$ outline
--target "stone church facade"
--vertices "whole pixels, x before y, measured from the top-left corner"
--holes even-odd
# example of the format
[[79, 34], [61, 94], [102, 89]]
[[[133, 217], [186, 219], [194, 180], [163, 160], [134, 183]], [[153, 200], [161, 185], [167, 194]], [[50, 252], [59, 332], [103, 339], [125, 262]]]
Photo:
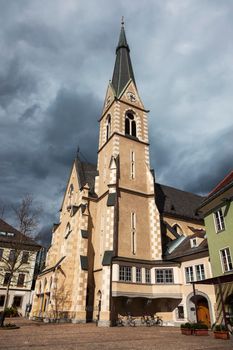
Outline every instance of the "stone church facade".
[[[59, 224], [54, 225], [51, 246], [47, 254], [46, 267], [37, 280], [35, 296], [31, 316], [47, 319], [66, 319], [75, 322], [86, 322], [97, 319], [99, 325], [114, 325], [119, 314], [124, 315], [130, 314], [137, 317], [147, 314], [159, 313], [167, 324], [177, 324], [193, 317], [193, 289], [187, 278], [188, 268], [193, 266], [193, 276], [200, 269], [205, 271], [204, 278], [211, 277], [211, 270], [208, 260], [208, 247], [202, 230], [204, 224], [196, 209], [203, 198], [199, 196], [162, 185], [157, 183], [150, 165], [148, 125], [148, 112], [145, 108], [138, 92], [130, 57], [130, 51], [125, 34], [124, 26], [122, 26], [118, 45], [116, 51], [116, 59], [112, 79], [108, 86], [103, 109], [99, 122], [99, 140], [97, 165], [84, 162], [77, 156], [73, 164], [61, 207]], [[196, 291], [208, 310], [210, 322], [214, 322], [214, 306], [215, 302], [214, 291], [211, 286], [201, 286], [202, 290]], [[194, 247], [189, 246], [194, 239], [196, 243]]]

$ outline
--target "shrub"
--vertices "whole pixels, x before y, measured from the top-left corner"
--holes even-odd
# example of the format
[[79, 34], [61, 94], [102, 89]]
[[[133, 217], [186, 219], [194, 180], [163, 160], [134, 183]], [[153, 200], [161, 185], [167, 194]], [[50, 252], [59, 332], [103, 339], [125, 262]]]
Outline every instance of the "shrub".
[[5, 317], [18, 317], [19, 315], [17, 308], [13, 307], [9, 307], [5, 309]]
[[208, 329], [208, 326], [206, 324], [199, 322], [198, 323], [194, 323], [190, 326], [192, 326], [192, 329]]
[[182, 324], [181, 323], [180, 328], [191, 329], [192, 328], [190, 323], [188, 322], [184, 324]]
[[214, 326], [213, 329], [215, 331], [219, 331], [220, 332], [224, 331], [228, 331], [227, 327], [225, 325], [221, 324], [218, 324]]

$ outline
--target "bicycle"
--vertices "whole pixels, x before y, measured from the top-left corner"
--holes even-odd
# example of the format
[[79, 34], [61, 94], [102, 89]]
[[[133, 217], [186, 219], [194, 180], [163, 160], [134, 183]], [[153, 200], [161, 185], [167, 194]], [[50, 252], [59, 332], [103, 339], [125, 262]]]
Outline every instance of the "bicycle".
[[124, 317], [120, 315], [118, 315], [118, 318], [116, 322], [117, 326], [122, 326], [120, 327], [124, 326]]
[[146, 326], [150, 327], [151, 326], [151, 322], [148, 316], [143, 315], [141, 318], [141, 324], [144, 324], [142, 325], [146, 324]]
[[153, 326], [158, 326], [162, 327], [163, 325], [163, 321], [159, 316], [155, 315], [151, 316], [151, 321]]
[[127, 325], [132, 326], [130, 327], [135, 327], [136, 326], [136, 322], [134, 318], [130, 315], [128, 315], [127, 318]]

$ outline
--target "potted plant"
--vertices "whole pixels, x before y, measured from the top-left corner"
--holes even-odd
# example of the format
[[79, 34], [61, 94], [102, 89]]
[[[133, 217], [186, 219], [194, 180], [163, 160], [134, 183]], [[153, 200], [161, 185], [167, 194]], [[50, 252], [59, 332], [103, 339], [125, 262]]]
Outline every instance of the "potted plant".
[[208, 334], [208, 326], [206, 324], [199, 322], [197, 323], [193, 323], [192, 326], [193, 330], [193, 334], [199, 336], [207, 336]]
[[217, 339], [222, 339], [226, 340], [230, 338], [229, 336], [229, 332], [226, 326], [222, 324], [216, 324], [218, 325], [214, 325], [213, 329], [214, 333], [214, 337]]
[[188, 322], [184, 324], [182, 324], [180, 325], [181, 333], [185, 335], [191, 335], [192, 333], [192, 327], [190, 323]]

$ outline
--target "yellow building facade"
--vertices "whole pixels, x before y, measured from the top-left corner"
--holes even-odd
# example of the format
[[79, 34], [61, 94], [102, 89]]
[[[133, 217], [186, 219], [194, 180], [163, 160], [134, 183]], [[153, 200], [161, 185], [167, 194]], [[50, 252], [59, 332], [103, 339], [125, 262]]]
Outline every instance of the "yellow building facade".
[[[131, 315], [137, 318], [147, 314], [159, 313], [167, 324], [175, 324], [193, 317], [187, 310], [194, 307], [187, 300], [191, 298], [193, 293], [191, 284], [185, 280], [184, 259], [180, 256], [171, 259], [175, 249], [195, 235], [194, 231], [203, 228], [203, 220], [195, 210], [202, 200], [199, 196], [156, 183], [154, 174], [151, 169], [147, 111], [144, 106], [137, 89], [130, 57], [130, 51], [126, 39], [124, 27], [122, 26], [118, 45], [116, 51], [116, 60], [112, 79], [108, 86], [102, 113], [99, 120], [99, 140], [97, 166], [81, 161], [79, 155], [75, 160], [72, 168], [61, 208], [59, 224], [54, 226], [52, 241], [47, 257], [45, 269], [37, 280], [35, 296], [31, 316], [47, 319], [65, 319], [74, 322], [86, 322], [97, 319], [99, 326], [107, 326], [116, 324], [119, 315]], [[201, 259], [204, 253], [204, 263], [194, 265], [204, 265], [205, 277], [211, 277], [211, 272], [208, 263], [208, 248], [203, 254], [198, 244], [190, 254], [190, 259]], [[214, 293], [211, 287], [204, 286], [201, 292], [204, 298], [209, 295], [205, 303], [212, 323], [214, 320]], [[169, 249], [173, 244], [175, 248], [169, 254]]]

